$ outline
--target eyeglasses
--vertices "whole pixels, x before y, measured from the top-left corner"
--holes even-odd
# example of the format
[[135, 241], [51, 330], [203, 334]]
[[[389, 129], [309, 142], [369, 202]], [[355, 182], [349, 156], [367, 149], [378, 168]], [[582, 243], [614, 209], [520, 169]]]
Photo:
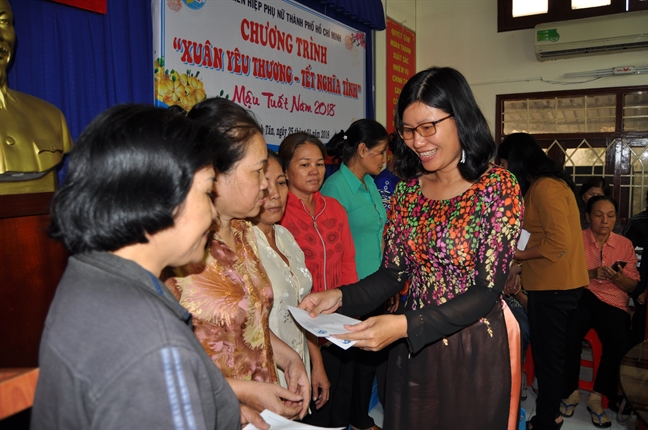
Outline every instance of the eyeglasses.
[[414, 128], [406, 127], [400, 127], [398, 130], [399, 135], [405, 140], [410, 140], [414, 138], [414, 132], [418, 133], [422, 137], [428, 137], [434, 135], [436, 132], [436, 125], [449, 118], [453, 117], [453, 114], [451, 114], [446, 117], [435, 121], [423, 123]]

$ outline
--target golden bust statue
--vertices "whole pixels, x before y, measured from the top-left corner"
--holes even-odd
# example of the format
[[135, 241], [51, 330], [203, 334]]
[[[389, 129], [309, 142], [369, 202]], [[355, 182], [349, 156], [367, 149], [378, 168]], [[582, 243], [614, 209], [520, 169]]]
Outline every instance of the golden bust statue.
[[57, 186], [56, 165], [63, 159], [63, 154], [69, 152], [72, 146], [72, 141], [65, 118], [61, 111], [52, 104], [27, 94], [9, 89], [7, 85], [7, 69], [12, 57], [16, 37], [13, 25], [13, 13], [7, 0], [0, 0], [0, 195], [54, 191]]

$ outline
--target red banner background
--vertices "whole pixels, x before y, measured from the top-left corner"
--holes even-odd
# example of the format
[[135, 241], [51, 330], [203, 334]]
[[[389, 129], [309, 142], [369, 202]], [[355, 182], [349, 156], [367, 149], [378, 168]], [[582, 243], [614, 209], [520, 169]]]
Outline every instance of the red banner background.
[[[99, 13], [106, 14], [107, 10], [107, 0], [49, 0], [54, 2], [71, 6], [95, 12]], [[117, 0], [120, 1], [126, 1], [124, 0]]]
[[416, 52], [415, 33], [411, 30], [405, 27], [388, 17], [387, 20], [387, 50], [386, 57], [387, 77], [386, 90], [387, 131], [391, 133], [395, 130], [394, 123], [395, 111], [399, 95], [404, 85], [410, 77], [414, 75], [416, 71]]

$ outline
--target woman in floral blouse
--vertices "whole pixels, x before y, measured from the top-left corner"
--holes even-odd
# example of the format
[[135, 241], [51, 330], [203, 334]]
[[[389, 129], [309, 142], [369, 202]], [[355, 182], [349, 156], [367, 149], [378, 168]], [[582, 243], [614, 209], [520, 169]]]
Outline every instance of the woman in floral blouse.
[[[264, 172], [267, 160], [267, 149], [258, 124], [248, 111], [226, 99], [209, 99], [194, 106], [187, 116], [215, 128], [225, 136], [228, 147], [216, 148], [215, 165], [216, 177], [214, 190], [217, 218], [210, 234], [203, 262], [176, 269], [176, 276], [167, 280], [167, 285], [179, 293], [180, 303], [192, 313], [195, 332], [206, 351], [238, 393], [236, 387], [242, 385], [249, 388], [250, 396], [258, 396], [260, 390], [278, 382], [275, 365], [283, 370], [288, 383], [288, 391], [278, 386], [271, 396], [255, 400], [239, 399], [253, 404], [259, 410], [267, 405], [259, 405], [259, 400], [275, 399], [273, 411], [292, 417], [305, 415], [310, 397], [310, 386], [303, 362], [299, 355], [270, 331], [268, 317], [273, 301], [272, 286], [260, 260], [251, 223], [243, 219], [258, 214], [263, 204], [267, 183]], [[260, 386], [249, 381], [268, 383]]]
[[353, 333], [337, 336], [342, 339], [357, 340], [355, 347], [371, 350], [379, 350], [393, 343], [389, 352], [384, 423], [385, 430], [424, 428], [447, 429], [513, 429], [517, 427], [519, 407], [520, 365], [519, 326], [500, 297], [517, 243], [522, 213], [521, 194], [515, 178], [502, 168], [490, 164], [495, 152], [495, 145], [485, 120], [464, 77], [454, 69], [434, 67], [416, 74], [404, 87], [398, 102], [396, 122], [399, 135], [394, 156], [396, 171], [404, 178], [396, 187], [388, 217], [383, 265], [378, 271], [355, 284], [307, 296], [299, 306], [316, 314], [337, 310], [348, 315], [362, 315], [396, 293], [408, 282], [407, 296], [394, 315], [375, 316], [348, 328]]

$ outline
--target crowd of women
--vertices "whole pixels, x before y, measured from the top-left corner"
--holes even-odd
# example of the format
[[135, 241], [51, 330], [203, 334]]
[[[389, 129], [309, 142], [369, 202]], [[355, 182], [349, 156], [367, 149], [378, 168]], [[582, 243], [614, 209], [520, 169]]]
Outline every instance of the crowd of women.
[[525, 197], [525, 214], [523, 228], [531, 234], [525, 249], [516, 251], [505, 293], [518, 293], [524, 288], [538, 388], [535, 415], [530, 422], [532, 428], [544, 429], [561, 428], [564, 417], [571, 417], [581, 398], [578, 388], [583, 337], [593, 328], [604, 347], [593, 389], [585, 400], [592, 423], [599, 428], [611, 427], [611, 422], [603, 407], [602, 396], [606, 396], [613, 411], [618, 411], [620, 401], [619, 390], [619, 365], [629, 346], [630, 312], [629, 299], [639, 280], [635, 250], [631, 241], [613, 232], [616, 224], [617, 203], [610, 197], [604, 179], [594, 177], [584, 181], [579, 194], [585, 207], [582, 218], [577, 201], [574, 184], [564, 170], [550, 159], [530, 134], [516, 133], [506, 137], [498, 148], [498, 155], [503, 165], [517, 177]]
[[[70, 158], [68, 179], [52, 200], [52, 234], [63, 241], [72, 254], [48, 316], [39, 354], [41, 370], [32, 417], [33, 428], [233, 428], [250, 423], [268, 429], [259, 413], [265, 409], [315, 426], [378, 429], [368, 413], [374, 378], [378, 373], [385, 429], [517, 428], [522, 357], [518, 322], [502, 297], [506, 285], [523, 285], [528, 292], [528, 309], [540, 394], [533, 429], [556, 428], [578, 403], [562, 392], [574, 390], [570, 361], [581, 351], [568, 348], [570, 336], [580, 341], [603, 302], [619, 309], [623, 294], [607, 295], [612, 284], [626, 293], [636, 286], [632, 255], [621, 252], [611, 228], [615, 202], [595, 197], [586, 205], [590, 227], [581, 234], [576, 203], [567, 176], [552, 164], [537, 162], [545, 156], [535, 142], [505, 140], [498, 149], [464, 77], [453, 68], [433, 68], [418, 73], [403, 87], [395, 117], [397, 132], [391, 140], [383, 126], [370, 119], [357, 120], [325, 144], [307, 132], [288, 135], [275, 153], [268, 150], [255, 115], [227, 99], [214, 98], [198, 103], [187, 113], [138, 105], [116, 106], [97, 117], [82, 134]], [[308, 334], [293, 321], [288, 306], [300, 306], [314, 316], [335, 311], [363, 320], [339, 338], [357, 342], [347, 351]], [[401, 178], [386, 211], [372, 178], [383, 170], [388, 143], [393, 150], [392, 170]], [[625, 321], [606, 307], [610, 321], [601, 323], [612, 337]], [[326, 153], [340, 162], [340, 169], [324, 181]], [[597, 381], [597, 390], [612, 398], [615, 380]], [[532, 235], [525, 250], [516, 249], [522, 225]], [[584, 285], [591, 290], [588, 305], [579, 305]], [[576, 309], [583, 309], [571, 334], [569, 320]], [[610, 267], [616, 258], [628, 262], [623, 272]], [[589, 264], [590, 255], [600, 248], [600, 262]], [[504, 161], [504, 168], [493, 163], [496, 155]], [[561, 398], [571, 401], [560, 410]]]

